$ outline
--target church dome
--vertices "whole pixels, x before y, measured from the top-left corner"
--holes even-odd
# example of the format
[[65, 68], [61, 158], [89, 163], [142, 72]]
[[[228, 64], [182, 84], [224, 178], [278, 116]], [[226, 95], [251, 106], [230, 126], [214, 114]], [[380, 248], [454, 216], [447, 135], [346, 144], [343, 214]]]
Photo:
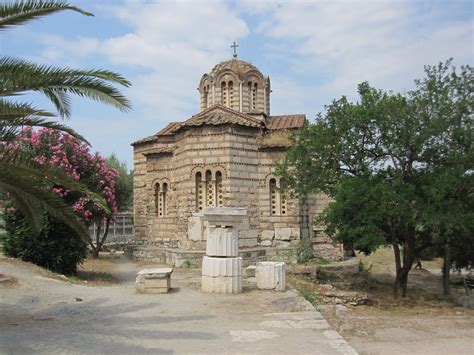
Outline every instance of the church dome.
[[233, 59], [221, 62], [215, 65], [210, 72], [203, 75], [198, 88], [201, 98], [200, 107], [202, 111], [214, 105], [219, 104], [240, 112], [245, 113], [270, 115], [270, 81], [268, 77], [263, 75], [257, 67], [250, 63], [236, 58], [236, 53]]
[[248, 62], [234, 58], [230, 60], [219, 63], [215, 65], [209, 74], [214, 77], [216, 77], [222, 72], [226, 70], [230, 70], [238, 75], [239, 79], [243, 79], [245, 74], [250, 71], [255, 71], [263, 77], [260, 71], [255, 66]]

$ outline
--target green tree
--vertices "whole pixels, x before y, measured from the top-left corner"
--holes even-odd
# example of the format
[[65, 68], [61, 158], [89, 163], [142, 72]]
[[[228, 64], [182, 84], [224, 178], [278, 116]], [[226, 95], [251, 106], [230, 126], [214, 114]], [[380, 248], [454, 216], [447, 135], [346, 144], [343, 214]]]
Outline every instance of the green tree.
[[[130, 209], [132, 205], [133, 191], [133, 176], [131, 172], [129, 172], [125, 163], [120, 161], [115, 154], [111, 154], [106, 160], [107, 166], [117, 171], [118, 175], [115, 181], [115, 200], [118, 211], [125, 211]], [[89, 244], [92, 250], [92, 254], [93, 258], [99, 258], [99, 253], [107, 238], [111, 220], [108, 216], [104, 221], [100, 220], [95, 222], [95, 243], [91, 241]]]
[[[328, 107], [325, 115], [319, 114], [315, 123], [305, 125], [279, 168], [279, 172], [284, 175], [288, 184], [301, 196], [315, 192], [324, 192], [334, 199], [318, 221], [326, 226], [326, 232], [335, 239], [369, 254], [382, 245], [392, 245], [395, 257], [396, 277], [394, 284], [394, 297], [405, 296], [408, 276], [417, 252], [417, 246], [431, 244], [434, 239], [434, 231], [444, 230], [438, 241], [466, 246], [466, 237], [450, 238], [445, 231], [456, 225], [467, 225], [468, 233], [473, 234], [472, 223], [468, 223], [468, 213], [461, 213], [445, 224], [439, 224], [440, 217], [456, 203], [463, 212], [472, 201], [473, 149], [472, 145], [473, 111], [472, 93], [473, 87], [473, 70], [467, 65], [457, 72], [448, 62], [435, 67], [425, 67], [426, 79], [416, 81], [416, 89], [404, 95], [383, 92], [363, 83], [358, 86], [360, 101], [356, 103], [349, 102], [345, 97], [334, 101]], [[440, 179], [447, 174], [456, 184], [446, 182], [440, 192]], [[448, 186], [460, 186], [454, 195], [449, 191]], [[457, 174], [448, 173], [454, 166]], [[467, 202], [460, 203], [461, 194]], [[445, 200], [447, 195], [451, 196], [450, 201]], [[429, 205], [437, 202], [436, 208]]]
[[[120, 75], [107, 70], [78, 70], [41, 65], [20, 59], [3, 56], [0, 61], [0, 190], [7, 192], [9, 197], [21, 211], [29, 221], [32, 228], [38, 232], [41, 225], [42, 211], [46, 210], [54, 217], [65, 222], [83, 237], [88, 237], [88, 232], [83, 223], [78, 221], [71, 207], [64, 203], [62, 199], [44, 186], [59, 185], [84, 192], [101, 206], [105, 206], [103, 199], [87, 190], [83, 185], [79, 184], [58, 169], [47, 164], [40, 166], [33, 161], [27, 153], [17, 149], [17, 139], [19, 131], [26, 126], [59, 129], [79, 138], [84, 139], [69, 127], [50, 119], [57, 116], [66, 118], [71, 116], [70, 95], [76, 95], [109, 104], [125, 112], [130, 109], [130, 102], [115, 88], [114, 84], [127, 87], [131, 84]], [[92, 16], [92, 14], [62, 1], [22, 1], [0, 3], [0, 32], [46, 15], [67, 10], [74, 11], [87, 16]], [[57, 112], [53, 113], [13, 99], [29, 91], [41, 93], [51, 101]]]
[[133, 172], [128, 170], [127, 164], [125, 162], [121, 162], [114, 153], [107, 157], [106, 162], [108, 166], [116, 170], [119, 175], [117, 176], [115, 190], [116, 201], [117, 207], [119, 211], [126, 211], [131, 209], [133, 204]]

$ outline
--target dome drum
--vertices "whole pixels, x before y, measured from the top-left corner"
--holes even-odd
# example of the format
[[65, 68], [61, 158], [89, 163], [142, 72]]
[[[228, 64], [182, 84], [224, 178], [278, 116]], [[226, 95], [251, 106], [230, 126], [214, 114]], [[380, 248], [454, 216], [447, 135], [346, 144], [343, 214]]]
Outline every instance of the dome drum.
[[218, 64], [208, 73], [203, 75], [200, 82], [199, 89], [201, 100], [201, 111], [206, 109], [216, 104], [220, 104], [227, 107], [242, 113], [262, 113], [268, 115], [270, 114], [269, 107], [270, 82], [268, 77], [266, 77], [254, 66], [248, 62], [236, 59], [232, 59]]

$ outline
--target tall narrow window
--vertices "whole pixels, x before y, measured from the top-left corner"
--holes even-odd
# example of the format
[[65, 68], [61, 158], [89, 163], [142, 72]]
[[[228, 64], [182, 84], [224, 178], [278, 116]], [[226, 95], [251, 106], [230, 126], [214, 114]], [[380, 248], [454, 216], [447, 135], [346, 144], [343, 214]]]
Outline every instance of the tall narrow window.
[[212, 172], [208, 170], [205, 175], [206, 191], [206, 205], [207, 207], [211, 207], [215, 206], [214, 199], [214, 190], [215, 192], [214, 182], [212, 179]]
[[226, 84], [227, 83], [223, 82], [221, 84], [221, 104], [225, 106], [227, 103], [227, 89]]
[[203, 210], [204, 206], [204, 183], [202, 178], [202, 174], [200, 172], [196, 173], [196, 194], [195, 192], [196, 198], [196, 209], [198, 212]]
[[278, 198], [278, 194], [276, 180], [277, 179], [273, 178], [269, 180], [269, 185], [270, 205], [270, 213], [271, 215], [275, 215], [279, 214]]
[[254, 83], [252, 91], [252, 109], [255, 110], [256, 110], [257, 106], [257, 98], [258, 84], [256, 83]]
[[167, 214], [167, 197], [168, 185], [167, 183], [163, 183], [163, 186], [161, 194], [161, 206], [162, 210], [161, 212], [161, 216], [166, 216]]
[[205, 86], [204, 88], [203, 103], [203, 107], [206, 108], [208, 107], [208, 102], [209, 90], [209, 86]]
[[155, 212], [159, 217], [160, 213], [160, 195], [161, 191], [160, 188], [160, 184], [155, 184]]
[[217, 171], [216, 174], [216, 194], [215, 192], [216, 198], [216, 202], [217, 200], [216, 206], [219, 207], [223, 206], [223, 196], [222, 177], [222, 173], [219, 171]]
[[228, 105], [226, 105], [230, 108], [233, 108], [233, 83], [234, 82], [230, 81], [228, 83]]
[[250, 82], [248, 82], [248, 101], [249, 107], [251, 110], [252, 106], [252, 83]]
[[286, 215], [287, 213], [287, 198], [286, 193], [284, 180], [282, 178], [280, 181], [279, 191], [280, 199], [280, 209], [281, 215]]

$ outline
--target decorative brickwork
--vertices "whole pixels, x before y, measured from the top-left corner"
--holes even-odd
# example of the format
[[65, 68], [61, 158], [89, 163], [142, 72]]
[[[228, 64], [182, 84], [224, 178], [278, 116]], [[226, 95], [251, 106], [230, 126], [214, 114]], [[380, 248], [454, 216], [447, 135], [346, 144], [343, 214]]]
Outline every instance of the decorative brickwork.
[[[270, 81], [249, 63], [235, 59], [216, 66], [210, 73], [204, 75], [199, 86], [201, 94], [201, 112], [182, 122], [173, 122], [154, 135], [133, 143], [134, 149], [134, 196], [135, 240], [145, 244], [168, 248], [202, 251], [206, 242], [201, 236], [206, 227], [201, 215], [205, 207], [247, 207], [248, 213], [239, 231], [239, 248], [267, 247], [280, 248], [295, 248], [303, 237], [311, 238], [316, 256], [339, 258], [341, 248], [325, 238], [324, 242], [320, 231], [313, 231], [312, 221], [328, 203], [327, 197], [322, 195], [310, 196], [303, 202], [287, 194], [281, 187], [279, 178], [274, 175], [275, 163], [282, 158], [288, 146], [286, 136], [296, 133], [305, 121], [305, 115], [269, 116], [269, 106]], [[147, 252], [142, 249], [139, 255], [146, 256]]]

